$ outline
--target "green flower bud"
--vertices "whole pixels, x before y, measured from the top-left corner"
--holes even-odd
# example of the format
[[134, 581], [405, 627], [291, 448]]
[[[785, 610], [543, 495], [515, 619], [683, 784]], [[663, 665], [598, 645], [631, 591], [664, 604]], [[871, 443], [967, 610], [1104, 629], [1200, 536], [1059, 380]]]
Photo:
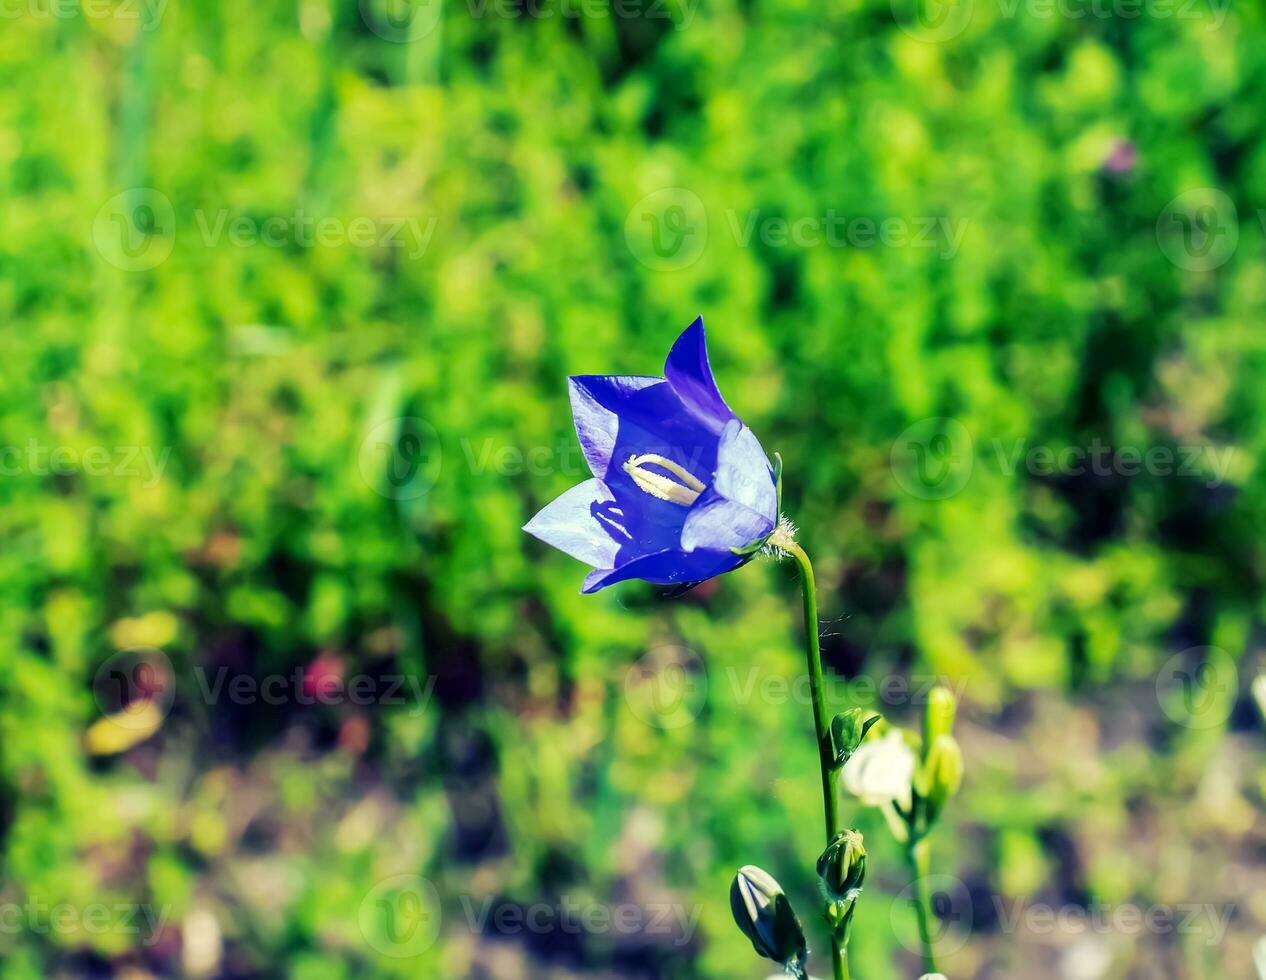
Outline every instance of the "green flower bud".
[[861, 893], [865, 878], [867, 858], [861, 832], [850, 830], [835, 836], [819, 859], [816, 866], [824, 896], [829, 902], [838, 903], [853, 902]]
[[871, 727], [881, 719], [877, 713], [867, 718], [861, 708], [853, 708], [834, 717], [831, 724], [831, 729], [835, 755], [835, 763], [837, 767], [845, 764], [861, 744]]
[[778, 882], [762, 869], [749, 865], [740, 870], [733, 881], [730, 897], [732, 912], [737, 925], [752, 943], [757, 954], [779, 963], [793, 976], [804, 977], [808, 953], [802, 926]]
[[940, 735], [933, 742], [924, 767], [924, 777], [929, 821], [935, 820], [947, 800], [958, 792], [963, 778], [964, 762], [960, 747], [952, 735]]
[[947, 688], [936, 686], [930, 692], [925, 712], [924, 745], [926, 752], [938, 736], [952, 734], [956, 711], [956, 701], [953, 694]]

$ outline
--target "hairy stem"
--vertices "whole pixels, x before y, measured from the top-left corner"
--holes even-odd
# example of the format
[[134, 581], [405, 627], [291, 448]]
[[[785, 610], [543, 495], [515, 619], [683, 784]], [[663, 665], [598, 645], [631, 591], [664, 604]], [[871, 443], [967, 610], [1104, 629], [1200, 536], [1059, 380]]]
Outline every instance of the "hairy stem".
[[[839, 819], [837, 792], [837, 775], [823, 691], [824, 684], [820, 649], [815, 578], [810, 560], [806, 552], [793, 540], [779, 541], [778, 546], [795, 560], [801, 573], [807, 660], [810, 678], [815, 727], [818, 744], [823, 796], [826, 839], [828, 844], [841, 830]], [[845, 944], [831, 943], [835, 980], [849, 980], [850, 975]]]

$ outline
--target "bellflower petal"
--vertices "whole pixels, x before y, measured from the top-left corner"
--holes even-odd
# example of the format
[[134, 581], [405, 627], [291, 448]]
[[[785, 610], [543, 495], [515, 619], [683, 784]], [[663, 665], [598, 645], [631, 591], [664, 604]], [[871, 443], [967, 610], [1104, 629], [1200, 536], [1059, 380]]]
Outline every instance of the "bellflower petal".
[[701, 548], [727, 552], [745, 547], [769, 533], [769, 519], [744, 504], [730, 499], [715, 490], [710, 492], [707, 499], [702, 499], [690, 511], [683, 526], [681, 540], [682, 548], [688, 552]]
[[[774, 473], [755, 435], [734, 415], [718, 391], [708, 361], [701, 317], [681, 334], [671, 351], [665, 366], [666, 377], [598, 375], [570, 377], [569, 390], [577, 435], [594, 478], [571, 489], [546, 507], [524, 527], [529, 533], [594, 567], [581, 590], [588, 593], [634, 577], [661, 584], [686, 584], [704, 580], [742, 566], [777, 524], [777, 486]], [[736, 556], [733, 549], [750, 549]]]
[[597, 568], [587, 576], [581, 591], [587, 594], [616, 583], [636, 578], [657, 584], [680, 585], [703, 581], [739, 567], [745, 561], [729, 552], [699, 551], [685, 555], [675, 549], [666, 549], [608, 569]]
[[757, 439], [751, 430], [736, 419], [729, 422], [722, 433], [718, 449], [717, 471], [715, 484], [717, 491], [729, 499], [745, 505], [768, 521], [777, 523], [777, 490], [767, 458]]
[[568, 379], [574, 426], [584, 455], [593, 475], [599, 478], [605, 477], [615, 447], [620, 425], [619, 409], [628, 405], [637, 393], [652, 385], [663, 385], [663, 379], [657, 377], [637, 376], [576, 376]]
[[665, 376], [683, 403], [713, 432], [720, 432], [728, 422], [737, 418], [720, 393], [712, 373], [707, 353], [703, 318], [699, 317], [677, 339], [666, 360], [664, 370]]
[[613, 564], [620, 548], [619, 538], [630, 540], [631, 536], [618, 521], [617, 508], [603, 508], [616, 500], [606, 484], [595, 478], [571, 488], [542, 509], [523, 529], [544, 542], [573, 557], [594, 566], [603, 567]]
[[709, 470], [716, 466], [717, 439], [684, 405], [666, 379], [640, 376], [573, 376], [569, 381], [574, 424], [591, 470], [597, 477], [617, 482], [626, 478], [622, 465], [631, 456], [652, 452], [669, 457], [690, 468]]
[[744, 548], [768, 534], [770, 528], [777, 520], [777, 492], [764, 451], [750, 429], [734, 418], [727, 424], [721, 435], [714, 488], [690, 510], [683, 527], [682, 546], [687, 552], [703, 547], [726, 551]]

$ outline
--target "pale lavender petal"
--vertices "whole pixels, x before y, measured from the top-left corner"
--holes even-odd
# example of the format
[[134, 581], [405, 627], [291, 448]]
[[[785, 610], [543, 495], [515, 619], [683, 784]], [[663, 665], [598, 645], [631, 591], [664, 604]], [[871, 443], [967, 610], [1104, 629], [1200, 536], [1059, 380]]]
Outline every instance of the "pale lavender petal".
[[607, 569], [614, 564], [620, 549], [629, 543], [630, 537], [620, 522], [619, 509], [613, 507], [614, 497], [603, 481], [594, 478], [571, 488], [547, 505], [526, 524], [523, 529], [546, 543], [587, 564]]
[[750, 429], [736, 419], [726, 426], [720, 440], [715, 488], [720, 495], [744, 505], [767, 520], [771, 530], [777, 519], [777, 490], [770, 464], [761, 445]]
[[691, 508], [682, 529], [681, 546], [688, 553], [700, 548], [728, 551], [732, 549], [743, 548], [767, 536], [773, 529], [773, 523], [766, 517], [740, 502], [729, 499], [711, 490]]
[[631, 400], [634, 394], [651, 386], [665, 383], [663, 378], [644, 376], [616, 376], [589, 375], [569, 377], [568, 382], [574, 425], [587, 462], [595, 477], [605, 477], [616, 444], [621, 422], [621, 411]]

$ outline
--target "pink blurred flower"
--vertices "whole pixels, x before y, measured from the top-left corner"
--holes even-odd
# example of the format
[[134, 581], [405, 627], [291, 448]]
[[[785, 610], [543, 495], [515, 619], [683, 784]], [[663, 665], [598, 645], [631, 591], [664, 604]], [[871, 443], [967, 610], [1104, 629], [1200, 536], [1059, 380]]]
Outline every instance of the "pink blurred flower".
[[344, 670], [343, 662], [337, 655], [327, 652], [322, 652], [305, 669], [303, 680], [305, 694], [313, 698], [333, 697], [340, 691]]
[[1115, 141], [1111, 151], [1104, 162], [1103, 167], [1107, 172], [1124, 175], [1132, 173], [1138, 162], [1138, 150], [1136, 145], [1133, 141], [1123, 138], [1119, 138]]

